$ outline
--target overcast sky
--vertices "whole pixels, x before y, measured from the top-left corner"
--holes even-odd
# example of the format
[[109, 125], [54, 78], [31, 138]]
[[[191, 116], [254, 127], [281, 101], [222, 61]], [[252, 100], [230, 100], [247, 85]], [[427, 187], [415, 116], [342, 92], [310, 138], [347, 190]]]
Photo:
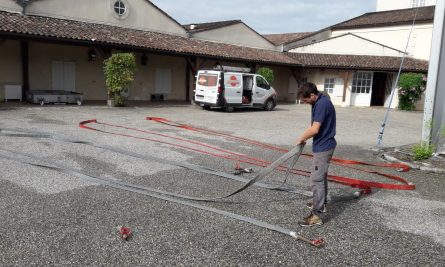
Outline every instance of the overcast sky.
[[342, 21], [350, 19], [368, 12], [374, 12], [376, 8], [376, 0], [222, 0], [218, 1], [210, 0], [206, 1], [198, 0], [150, 0], [156, 5], [163, 10], [181, 24], [199, 23], [228, 20], [240, 19], [245, 23], [261, 34], [315, 31]]

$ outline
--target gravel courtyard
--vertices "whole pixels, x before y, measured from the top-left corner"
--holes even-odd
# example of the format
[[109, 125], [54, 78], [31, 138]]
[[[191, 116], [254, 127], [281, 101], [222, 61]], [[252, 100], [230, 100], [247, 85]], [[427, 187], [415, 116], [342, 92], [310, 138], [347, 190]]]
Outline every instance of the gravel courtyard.
[[[303, 228], [296, 222], [310, 212], [305, 205], [310, 199], [304, 195], [266, 189], [254, 186], [226, 200], [198, 204], [242, 215], [290, 229], [308, 238], [324, 237], [326, 244], [323, 248], [316, 248], [288, 236], [214, 213], [103, 185], [66, 173], [23, 163], [0, 156], [0, 266], [272, 266], [346, 266], [440, 266], [445, 260], [445, 176], [412, 170], [405, 173], [383, 168], [367, 168], [401, 176], [417, 186], [411, 191], [381, 189], [359, 199], [340, 199], [355, 190], [339, 184], [329, 183], [333, 198], [323, 227]], [[276, 160], [282, 153], [217, 136], [194, 132], [146, 120], [147, 116], [159, 117], [255, 140], [290, 149], [298, 136], [310, 123], [310, 108], [306, 105], [280, 105], [272, 112], [246, 110], [227, 113], [216, 110], [206, 111], [196, 106], [177, 103], [156, 104], [114, 108], [92, 104], [82, 106], [60, 105], [41, 106], [3, 102], [0, 106], [0, 129], [17, 129], [50, 133], [72, 140], [81, 140], [165, 159], [196, 164], [229, 173], [233, 172], [234, 162], [146, 139], [161, 137], [128, 129], [133, 128], [180, 137], [270, 161]], [[48, 138], [0, 135], [0, 154], [13, 158], [23, 158], [22, 152], [44, 161], [75, 169], [106, 180], [124, 182], [185, 195], [203, 197], [223, 195], [240, 187], [243, 183], [166, 164], [136, 158], [83, 144], [69, 143]], [[337, 108], [337, 147], [335, 157], [378, 163], [383, 163], [371, 148], [376, 145], [378, 132], [385, 113], [382, 108]], [[391, 111], [383, 140], [383, 147], [392, 147], [420, 142], [422, 113]], [[383, 182], [398, 183], [334, 164], [330, 170], [332, 174]], [[134, 138], [79, 128], [79, 122], [90, 119], [127, 127], [118, 129], [102, 124], [94, 125], [96, 129], [138, 136]], [[302, 190], [309, 190], [308, 177], [292, 175], [287, 183]], [[134, 234], [130, 240], [124, 241], [119, 237], [117, 226], [130, 226]], [[284, 178], [283, 172], [275, 171], [263, 181], [275, 185]], [[296, 165], [307, 170], [311, 161], [303, 156]], [[241, 164], [258, 172], [260, 167]], [[311, 152], [309, 143], [304, 152]], [[244, 174], [248, 180], [253, 174]]]

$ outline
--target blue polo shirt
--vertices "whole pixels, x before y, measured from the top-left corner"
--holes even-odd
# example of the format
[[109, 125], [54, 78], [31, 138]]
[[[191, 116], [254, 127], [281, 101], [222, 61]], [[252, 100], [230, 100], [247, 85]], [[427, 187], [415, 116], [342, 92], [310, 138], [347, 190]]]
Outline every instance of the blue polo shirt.
[[335, 139], [336, 131], [336, 114], [335, 109], [332, 103], [329, 98], [320, 93], [317, 100], [312, 107], [312, 123], [317, 122], [322, 123], [318, 134], [313, 137], [313, 153], [324, 152], [330, 150], [336, 147], [337, 144]]

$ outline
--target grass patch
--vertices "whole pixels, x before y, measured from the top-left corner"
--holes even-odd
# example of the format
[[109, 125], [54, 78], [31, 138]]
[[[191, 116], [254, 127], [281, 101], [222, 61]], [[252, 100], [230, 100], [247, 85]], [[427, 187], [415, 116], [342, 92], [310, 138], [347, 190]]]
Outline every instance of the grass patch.
[[421, 143], [414, 145], [413, 149], [412, 149], [414, 160], [422, 160], [427, 159], [431, 157], [434, 151], [434, 146], [429, 144], [426, 142], [421, 142]]

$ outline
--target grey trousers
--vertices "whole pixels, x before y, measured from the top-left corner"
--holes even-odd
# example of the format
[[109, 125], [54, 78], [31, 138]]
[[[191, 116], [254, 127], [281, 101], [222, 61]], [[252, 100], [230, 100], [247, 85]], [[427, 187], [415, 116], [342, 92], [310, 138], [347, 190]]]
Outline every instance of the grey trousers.
[[324, 152], [314, 153], [313, 158], [311, 170], [310, 181], [311, 190], [313, 193], [313, 214], [320, 216], [322, 209], [323, 209], [323, 205], [327, 203], [328, 188], [327, 177], [328, 170], [330, 163], [330, 161], [333, 155], [335, 148]]

